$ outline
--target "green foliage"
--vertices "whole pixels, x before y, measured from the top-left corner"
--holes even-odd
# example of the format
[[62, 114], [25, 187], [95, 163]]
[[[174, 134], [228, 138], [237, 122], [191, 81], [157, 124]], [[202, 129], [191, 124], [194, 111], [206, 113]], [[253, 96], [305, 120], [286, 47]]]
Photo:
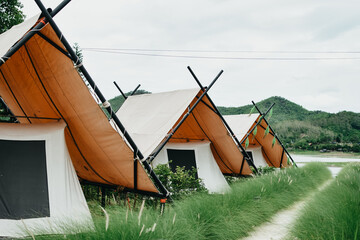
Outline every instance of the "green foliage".
[[9, 109], [8, 110], [4, 102], [3, 101], [3, 100], [0, 96], [0, 122], [14, 122], [17, 120], [13, 117], [12, 116], [11, 118], [12, 114]]
[[266, 174], [271, 173], [276, 171], [276, 168], [274, 167], [267, 166], [263, 167], [257, 167], [257, 169], [260, 175], [261, 174]]
[[80, 47], [81, 46], [77, 43], [74, 43], [73, 48], [75, 51], [75, 53], [81, 62], [83, 61], [83, 57], [82, 50]]
[[[139, 209], [129, 211], [127, 207], [115, 206], [107, 206], [106, 210], [110, 216], [109, 229], [105, 231], [105, 218], [98, 205], [90, 203], [95, 225], [95, 232], [72, 235], [66, 235], [66, 239], [201, 239], [239, 239], [246, 236], [257, 226], [267, 221], [276, 213], [302, 198], [307, 193], [315, 189], [323, 182], [331, 177], [329, 170], [321, 164], [309, 164], [301, 168], [290, 168], [253, 178], [243, 179], [232, 184], [230, 192], [223, 194], [212, 194], [196, 193], [184, 199], [175, 201], [172, 205], [167, 205], [164, 214], [160, 217], [159, 208], [145, 208], [141, 214]], [[64, 234], [52, 237], [56, 239], [64, 239]], [[40, 236], [36, 239], [49, 239], [49, 236]]]
[[207, 192], [207, 191], [203, 184], [201, 179], [196, 177], [197, 173], [197, 169], [193, 167], [192, 170], [185, 170], [185, 167], [177, 166], [175, 172], [171, 171], [171, 170], [167, 164], [160, 164], [154, 168], [154, 172], [156, 173], [160, 180], [164, 185], [170, 192], [173, 199], [178, 199], [191, 194], [195, 192]]
[[[304, 120], [307, 115], [311, 114], [311, 112], [300, 106], [281, 97], [275, 96], [276, 97], [271, 97], [257, 103], [257, 105], [261, 111], [265, 112], [274, 102], [275, 104], [273, 107], [273, 115], [270, 120], [270, 124], [273, 123], [280, 122], [284, 120]], [[249, 113], [253, 105], [248, 105], [240, 107], [218, 107], [219, 111], [224, 115], [241, 114], [245, 114]]]
[[25, 17], [25, 16], [22, 11], [23, 6], [20, 1], [16, 0], [1, 0], [0, 3], [0, 34], [6, 31], [11, 28], [11, 27], [20, 23], [24, 21]]
[[302, 214], [296, 223], [292, 231], [293, 239], [360, 239], [360, 163], [352, 163], [345, 166], [336, 179], [324, 190], [319, 193], [310, 201], [302, 212]]

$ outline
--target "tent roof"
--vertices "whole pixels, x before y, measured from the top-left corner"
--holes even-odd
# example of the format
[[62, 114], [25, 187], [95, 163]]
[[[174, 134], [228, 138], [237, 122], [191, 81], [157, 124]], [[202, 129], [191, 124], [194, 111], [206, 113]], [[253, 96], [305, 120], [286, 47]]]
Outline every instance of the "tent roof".
[[229, 125], [239, 140], [240, 142], [248, 132], [253, 124], [257, 120], [260, 115], [261, 114], [250, 114], [252, 115], [246, 114], [241, 114], [237, 115], [224, 115], [224, 117], [226, 121]]
[[[204, 91], [197, 89], [187, 89], [168, 92], [152, 94], [135, 95], [128, 98], [124, 103], [116, 114], [126, 127], [129, 134], [136, 141], [141, 152], [144, 154], [145, 158], [156, 151], [161, 142], [166, 139], [167, 136], [188, 111], [188, 108], [194, 104]], [[214, 108], [207, 97], [205, 96], [170, 139], [171, 142], [179, 142], [200, 141], [207, 140], [212, 142], [212, 151], [217, 162], [223, 173], [235, 174], [251, 174], [251, 171], [246, 162], [242, 164], [244, 161], [243, 156], [220, 118], [215, 112]]]
[[20, 24], [14, 26], [10, 29], [4, 33], [0, 34], [0, 57], [4, 56], [11, 47], [19, 40], [23, 37], [25, 33], [29, 31], [30, 28], [32, 28], [39, 18], [40, 14], [38, 14]]
[[186, 90], [180, 90], [160, 93], [136, 95], [128, 97], [116, 114], [122, 123], [123, 123], [133, 139], [137, 144], [145, 159], [151, 154], [164, 138], [168, 132], [169, 132], [198, 93], [200, 89], [188, 89]]
[[[137, 174], [134, 174], [134, 167], [133, 152], [119, 132], [115, 131], [112, 127], [103, 111], [95, 99], [69, 57], [69, 54], [50, 24], [47, 24], [33, 36], [0, 67], [0, 95], [14, 114], [16, 116], [25, 116], [25, 118], [17, 118], [23, 124], [51, 122], [55, 119], [62, 119], [67, 123], [66, 134], [66, 141], [77, 175], [82, 179], [90, 182], [124, 187], [128, 189], [135, 189], [135, 176], [137, 180], [137, 190], [154, 193], [160, 193], [157, 189], [141, 164], [138, 161]], [[28, 31], [37, 19], [38, 15], [1, 35], [0, 40], [1, 55], [11, 46], [23, 36], [24, 32]], [[28, 116], [36, 118], [26, 118]]]

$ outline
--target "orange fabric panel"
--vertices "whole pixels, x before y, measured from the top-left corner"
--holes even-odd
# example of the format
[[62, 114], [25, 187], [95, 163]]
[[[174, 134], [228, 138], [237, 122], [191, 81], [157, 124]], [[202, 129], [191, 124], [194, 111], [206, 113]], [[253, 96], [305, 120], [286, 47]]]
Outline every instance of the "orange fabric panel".
[[[181, 142], [195, 140], [207, 140], [211, 142], [211, 149], [216, 160], [222, 172], [231, 174], [232, 173], [239, 174], [243, 160], [243, 156], [236, 144], [229, 134], [220, 117], [208, 107], [212, 105], [206, 97], [202, 99], [208, 106], [206, 106], [203, 102], [200, 102], [173, 136], [170, 142]], [[250, 175], [252, 172], [245, 160], [241, 175]], [[192, 106], [198, 100], [195, 97], [190, 106]], [[201, 90], [198, 95], [198, 97], [202, 94]], [[181, 117], [178, 122], [183, 118]], [[187, 111], [182, 115], [186, 114]]]
[[[260, 124], [257, 127], [257, 133], [255, 137], [254, 137], [252, 133], [249, 136], [249, 144], [258, 146], [258, 145], [262, 146], [263, 155], [269, 166], [278, 167], [279, 169], [280, 165], [282, 159], [282, 167], [287, 167], [287, 156], [283, 148], [278, 142], [277, 139], [274, 146], [272, 146], [273, 139], [274, 137], [274, 133], [270, 130], [268, 134], [265, 137], [265, 131], [267, 127], [268, 126], [264, 120], [262, 120]], [[251, 128], [257, 123], [255, 122]], [[258, 121], [260, 117], [256, 120]], [[242, 145], [245, 147], [245, 144]]]
[[[117, 185], [133, 189], [134, 180], [133, 171], [134, 165], [133, 152], [119, 134], [113, 129], [105, 115], [89, 91], [86, 85], [73, 65], [72, 61], [36, 34], [26, 44], [30, 59], [24, 46], [7, 61], [0, 69], [5, 77], [0, 76], [0, 93], [15, 115], [25, 115], [32, 116], [56, 118], [62, 118], [67, 122], [66, 135], [66, 140], [71, 157], [78, 176], [82, 179], [94, 182]], [[138, 189], [151, 192], [159, 192], [156, 188], [140, 163], [138, 163]], [[40, 31], [60, 46], [63, 46], [51, 27], [48, 25]], [[31, 122], [44, 122], [53, 120], [30, 119]], [[18, 118], [23, 123], [30, 123], [24, 118]], [[35, 66], [37, 73], [33, 68], [30, 58]], [[9, 90], [9, 85], [14, 94]], [[22, 111], [17, 102], [22, 106]]]

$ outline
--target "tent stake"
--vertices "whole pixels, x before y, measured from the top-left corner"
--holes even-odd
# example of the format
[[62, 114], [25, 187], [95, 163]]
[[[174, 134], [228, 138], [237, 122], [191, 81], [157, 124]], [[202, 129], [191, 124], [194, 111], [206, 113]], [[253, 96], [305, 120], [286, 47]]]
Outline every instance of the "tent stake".
[[223, 70], [222, 69], [219, 73], [202, 94], [197, 100], [194, 104], [183, 117], [181, 120], [175, 127], [168, 136], [161, 144], [157, 149], [157, 151], [149, 156], [147, 160], [151, 163], [163, 148], [166, 145], [170, 139], [179, 128], [182, 124], [196, 107], [211, 88], [213, 85], [221, 75], [223, 72]]
[[[277, 136], [268, 122], [265, 117], [263, 117], [264, 121], [268, 124], [270, 130], [273, 132], [276, 139], [283, 148], [287, 155], [288, 155], [292, 162], [295, 166], [296, 168], [297, 166], [297, 165], [285, 147]], [[261, 116], [263, 116], [262, 112], [260, 110], [257, 106], [253, 100], [252, 102], [253, 104]]]
[[[249, 165], [253, 167], [255, 171], [255, 173], [258, 173], [258, 171], [253, 161], [247, 153], [246, 151], [240, 143], [239, 141], [226, 121], [223, 117], [218, 109], [209, 96], [207, 94], [207, 97], [210, 102], [213, 106], [214, 107], [217, 114], [219, 116], [231, 135], [232, 137], [235, 141], [236, 142], [239, 149], [242, 153], [245, 158], [245, 159]], [[202, 85], [190, 67], [189, 65], [188, 67], [187, 67], [193, 77], [199, 86], [202, 90], [206, 89], [206, 88], [202, 86]], [[240, 172], [239, 174], [241, 174], [242, 168], [244, 166], [242, 166]], [[244, 159], [242, 162], [242, 165], [243, 165]]]
[[[46, 9], [40, 0], [34, 0], [44, 15], [63, 44], [65, 48], [69, 53], [72, 59], [79, 68], [102, 103], [104, 107], [107, 111], [130, 145], [134, 152], [136, 152], [138, 157], [142, 160], [144, 157], [131, 137], [125, 129], [125, 128], [120, 121], [116, 115], [108, 101], [105, 98], [102, 93], [96, 85], [94, 81], [86, 69], [82, 64], [81, 60], [79, 59], [74, 51], [54, 21], [52, 17]], [[159, 188], [160, 192], [165, 196], [169, 196], [169, 193], [157, 176], [153, 171], [152, 168], [147, 161], [142, 161], [145, 168], [151, 176], [155, 183]]]

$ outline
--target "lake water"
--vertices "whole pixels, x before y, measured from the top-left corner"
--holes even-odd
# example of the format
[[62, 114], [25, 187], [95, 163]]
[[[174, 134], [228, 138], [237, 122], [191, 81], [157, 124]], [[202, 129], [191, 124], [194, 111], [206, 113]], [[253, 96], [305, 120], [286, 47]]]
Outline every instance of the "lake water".
[[[360, 162], [360, 159], [358, 158], [349, 158], [329, 157], [309, 156], [307, 155], [291, 155], [294, 160], [299, 167], [301, 167], [305, 165], [306, 163], [311, 162], [334, 162], [338, 163], [353, 162]], [[336, 177], [340, 171], [341, 171], [342, 167], [328, 167], [331, 172], [333, 177]]]

